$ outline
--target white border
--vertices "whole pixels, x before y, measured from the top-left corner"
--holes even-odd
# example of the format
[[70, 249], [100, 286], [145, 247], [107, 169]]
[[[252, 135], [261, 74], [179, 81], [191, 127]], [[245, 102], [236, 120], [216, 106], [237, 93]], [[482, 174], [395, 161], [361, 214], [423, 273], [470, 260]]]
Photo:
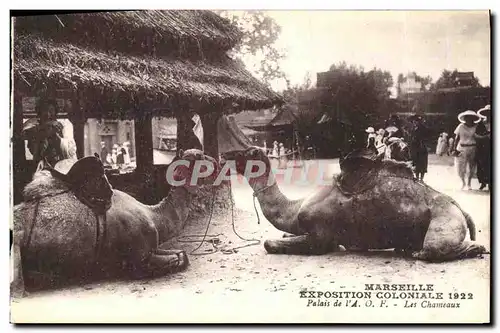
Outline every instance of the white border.
[[[306, 9], [310, 10], [333, 9], [383, 9], [422, 9], [446, 10], [455, 9], [491, 9], [494, 15], [498, 13], [498, 1], [477, 0], [473, 1], [440, 1], [436, 0], [404, 1], [322, 1], [318, 0], [298, 1], [275, 0], [271, 2], [267, 0], [239, 1], [210, 1], [210, 3], [199, 1], [166, 2], [162, 1], [134, 1], [126, 0], [116, 1], [88, 0], [84, 2], [55, 1], [47, 0], [42, 2], [36, 1], [16, 1], [11, 4], [18, 9], [49, 8], [82, 9], [150, 9], [168, 8], [189, 9], [201, 8], [212, 9]], [[9, 276], [8, 265], [9, 261], [7, 249], [7, 228], [11, 208], [9, 203], [9, 165], [5, 162], [10, 161], [10, 150], [7, 144], [10, 140], [9, 118], [9, 81], [10, 75], [8, 67], [9, 61], [9, 17], [4, 9], [0, 15], [1, 25], [4, 30], [1, 35], [2, 56], [1, 61], [3, 74], [1, 78], [2, 114], [3, 120], [0, 125], [4, 127], [0, 130], [1, 138], [0, 154], [4, 162], [0, 164], [0, 174], [1, 180], [0, 203], [3, 216], [5, 244], [0, 254], [3, 266], [2, 283], [2, 325], [9, 331], [13, 330], [13, 326], [8, 324], [9, 320], [9, 292], [8, 287]], [[432, 328], [422, 327], [426, 332], [439, 331], [445, 328]], [[352, 331], [360, 328], [333, 328], [337, 331]], [[494, 97], [498, 96], [498, 89], [495, 81]], [[271, 329], [256, 328], [263, 332]], [[494, 238], [499, 239], [498, 234], [499, 226]], [[166, 326], [169, 331], [178, 329]], [[479, 330], [479, 328], [467, 328], [472, 331]], [[499, 264], [494, 253], [495, 264]], [[497, 42], [498, 37], [496, 33], [494, 42]], [[91, 331], [97, 331], [104, 330], [95, 328]], [[498, 197], [493, 204], [498, 205]], [[498, 301], [498, 288], [495, 297]], [[495, 128], [500, 128], [499, 124], [495, 124]], [[134, 330], [143, 330], [134, 326]], [[1, 5], [9, 3], [3, 1]], [[495, 72], [492, 78], [497, 77]], [[184, 329], [180, 328], [184, 331], [193, 329]], [[90, 330], [84, 327], [84, 331]], [[494, 142], [496, 147], [498, 142]], [[495, 170], [497, 175], [499, 170]]]

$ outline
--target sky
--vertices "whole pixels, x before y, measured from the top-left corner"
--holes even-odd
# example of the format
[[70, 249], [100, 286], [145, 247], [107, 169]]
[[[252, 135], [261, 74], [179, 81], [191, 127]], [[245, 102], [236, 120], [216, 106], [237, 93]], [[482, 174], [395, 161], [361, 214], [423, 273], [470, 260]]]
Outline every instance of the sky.
[[[490, 85], [490, 25], [488, 11], [267, 11], [268, 16], [273, 17], [283, 30], [275, 46], [285, 49], [287, 56], [280, 64], [293, 85], [302, 83], [307, 72], [311, 74], [314, 84], [316, 79], [316, 72], [327, 71], [331, 64], [343, 61], [369, 69], [375, 67], [390, 71], [395, 81], [398, 74], [414, 71], [421, 76], [429, 75], [436, 81], [443, 69], [466, 71], [473, 71], [482, 85]], [[283, 81], [272, 83], [274, 90], [281, 90], [285, 87]], [[244, 59], [251, 66], [253, 59]]]

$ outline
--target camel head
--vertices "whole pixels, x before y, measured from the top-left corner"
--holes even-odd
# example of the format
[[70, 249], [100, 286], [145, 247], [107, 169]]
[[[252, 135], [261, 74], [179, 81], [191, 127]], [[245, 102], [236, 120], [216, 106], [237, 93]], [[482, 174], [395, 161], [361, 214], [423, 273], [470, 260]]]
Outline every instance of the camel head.
[[197, 149], [189, 149], [185, 151], [181, 149], [178, 152], [171, 165], [175, 166], [172, 177], [175, 182], [183, 182], [183, 185], [176, 185], [186, 188], [190, 193], [194, 193], [197, 187], [213, 184], [218, 174], [220, 168], [218, 162], [212, 157]]
[[266, 154], [265, 151], [258, 147], [250, 147], [245, 150], [238, 150], [227, 152], [222, 154], [222, 159], [221, 164], [225, 164], [229, 161], [234, 161], [237, 173], [243, 175], [247, 172], [250, 171], [254, 173], [258, 171], [259, 165], [249, 165], [248, 163], [249, 161], [264, 162], [265, 170], [262, 176], [267, 177], [271, 171], [271, 167], [269, 159]]

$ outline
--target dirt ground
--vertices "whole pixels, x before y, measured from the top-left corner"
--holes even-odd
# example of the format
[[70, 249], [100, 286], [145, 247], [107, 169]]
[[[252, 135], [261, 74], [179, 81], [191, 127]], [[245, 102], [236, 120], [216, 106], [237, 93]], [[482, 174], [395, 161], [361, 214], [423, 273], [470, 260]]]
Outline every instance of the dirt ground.
[[[228, 248], [256, 243], [239, 239], [233, 231], [231, 215], [215, 216], [211, 222], [207, 238], [214, 241], [220, 251], [208, 253], [214, 249], [213, 243], [206, 243], [196, 252], [204, 255], [190, 255], [190, 266], [186, 271], [154, 280], [101, 282], [84, 286], [35, 293], [11, 305], [12, 320], [16, 322], [141, 322], [171, 323], [176, 322], [236, 322], [251, 323], [274, 322], [453, 322], [488, 322], [490, 256], [444, 263], [428, 263], [401, 257], [392, 251], [361, 253], [340, 252], [317, 256], [267, 255], [262, 244], [265, 239], [281, 237], [282, 233], [267, 222], [258, 208], [261, 223], [258, 224], [252, 201], [252, 191], [248, 185], [235, 180], [232, 185], [235, 199], [234, 225], [237, 232], [246, 239], [256, 239], [262, 243], [241, 248], [234, 252], [222, 251]], [[300, 298], [300, 290], [329, 291], [362, 291], [368, 283], [403, 283], [434, 284], [434, 290], [445, 293], [473, 293], [474, 300], [461, 301], [459, 309], [430, 309], [426, 308], [406, 309], [400, 302], [392, 308], [362, 306], [357, 308], [307, 306], [308, 300]], [[490, 192], [461, 190], [450, 158], [431, 156], [426, 182], [437, 189], [452, 196], [475, 220], [477, 231], [477, 241], [490, 249]], [[316, 187], [281, 184], [280, 189], [291, 199], [303, 197]], [[191, 221], [182, 235], [203, 235], [207, 225], [208, 217], [199, 221]], [[178, 239], [162, 247], [186, 249], [190, 253], [199, 243], [184, 243]], [[337, 160], [320, 161], [328, 166], [328, 175], [339, 171]], [[478, 187], [476, 179], [472, 185]], [[190, 237], [197, 241], [201, 237]]]

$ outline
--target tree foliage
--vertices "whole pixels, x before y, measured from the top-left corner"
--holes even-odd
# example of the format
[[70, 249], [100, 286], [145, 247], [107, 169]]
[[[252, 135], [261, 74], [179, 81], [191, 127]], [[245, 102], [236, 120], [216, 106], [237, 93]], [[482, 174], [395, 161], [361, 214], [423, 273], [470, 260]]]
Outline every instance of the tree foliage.
[[354, 125], [357, 129], [372, 124], [380, 118], [386, 117], [384, 108], [386, 101], [390, 96], [389, 88], [393, 87], [393, 79], [390, 72], [375, 68], [366, 72], [363, 67], [348, 65], [344, 62], [331, 66], [329, 71], [321, 85], [324, 85], [325, 90], [322, 100], [323, 105], [328, 105], [327, 111], [332, 119], [338, 119]]
[[285, 56], [285, 52], [277, 47], [276, 43], [281, 32], [281, 28], [274, 19], [262, 11], [245, 11], [241, 12], [227, 11], [217, 11], [218, 14], [228, 19], [240, 29], [243, 33], [243, 37], [241, 41], [233, 51], [235, 57], [241, 59], [250, 58], [252, 63], [257, 64], [254, 66], [249, 66], [249, 69], [259, 78], [268, 84], [272, 81], [278, 79], [285, 79], [285, 75], [280, 66], [280, 62]]
[[[456, 69], [452, 71], [446, 69], [442, 71], [441, 75], [433, 86], [433, 89], [450, 88], [456, 87], [459, 86], [458, 78], [459, 74], [458, 70]], [[472, 76], [471, 86], [474, 87], [480, 87], [479, 80], [476, 76]]]

